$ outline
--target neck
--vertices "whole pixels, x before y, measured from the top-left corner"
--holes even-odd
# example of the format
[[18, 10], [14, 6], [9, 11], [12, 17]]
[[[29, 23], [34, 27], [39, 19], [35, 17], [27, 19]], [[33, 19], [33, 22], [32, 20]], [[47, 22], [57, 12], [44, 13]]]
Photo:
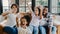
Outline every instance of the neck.
[[16, 14], [16, 12], [13, 12], [13, 14]]
[[38, 14], [34, 14], [37, 16], [38, 16]]
[[26, 29], [26, 26], [20, 26], [25, 29]]

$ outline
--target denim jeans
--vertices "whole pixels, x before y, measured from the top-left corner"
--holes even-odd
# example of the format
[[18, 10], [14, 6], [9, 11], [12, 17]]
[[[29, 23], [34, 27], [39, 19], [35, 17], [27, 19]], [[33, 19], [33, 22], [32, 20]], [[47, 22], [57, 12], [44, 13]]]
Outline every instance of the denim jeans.
[[9, 34], [18, 34], [18, 32], [17, 28], [9, 27], [10, 26], [5, 26], [4, 28], [4, 32], [7, 32]]
[[56, 34], [56, 27], [54, 25], [52, 28], [52, 34]]
[[30, 25], [29, 27], [33, 34], [38, 34], [38, 27]]
[[[48, 33], [47, 27], [43, 26], [39, 26], [40, 34], [47, 34], [47, 31]], [[56, 27], [54, 25], [52, 28], [52, 34], [56, 34]]]

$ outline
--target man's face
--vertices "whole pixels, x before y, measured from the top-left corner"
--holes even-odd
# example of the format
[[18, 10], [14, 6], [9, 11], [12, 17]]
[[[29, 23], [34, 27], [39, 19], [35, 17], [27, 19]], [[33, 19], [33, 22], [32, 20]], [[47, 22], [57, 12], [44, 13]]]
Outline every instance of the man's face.
[[44, 13], [48, 13], [48, 8], [44, 8]]

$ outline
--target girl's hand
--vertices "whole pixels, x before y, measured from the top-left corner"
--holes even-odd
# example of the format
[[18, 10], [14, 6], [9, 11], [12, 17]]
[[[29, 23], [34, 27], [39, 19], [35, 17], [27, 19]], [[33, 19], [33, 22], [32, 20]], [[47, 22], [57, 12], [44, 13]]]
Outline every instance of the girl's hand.
[[39, 9], [42, 10], [43, 10], [43, 6], [41, 5], [37, 7], [41, 8]]

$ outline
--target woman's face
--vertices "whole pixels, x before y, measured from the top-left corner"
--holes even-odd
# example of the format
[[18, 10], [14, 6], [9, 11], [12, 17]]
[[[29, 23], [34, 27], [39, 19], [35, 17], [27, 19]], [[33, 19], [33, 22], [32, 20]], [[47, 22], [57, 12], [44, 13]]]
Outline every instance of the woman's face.
[[17, 7], [15, 6], [12, 7], [13, 13], [16, 13], [17, 11]]
[[36, 10], [34, 12], [37, 16], [39, 13], [39, 12], [38, 8], [33, 9]]

